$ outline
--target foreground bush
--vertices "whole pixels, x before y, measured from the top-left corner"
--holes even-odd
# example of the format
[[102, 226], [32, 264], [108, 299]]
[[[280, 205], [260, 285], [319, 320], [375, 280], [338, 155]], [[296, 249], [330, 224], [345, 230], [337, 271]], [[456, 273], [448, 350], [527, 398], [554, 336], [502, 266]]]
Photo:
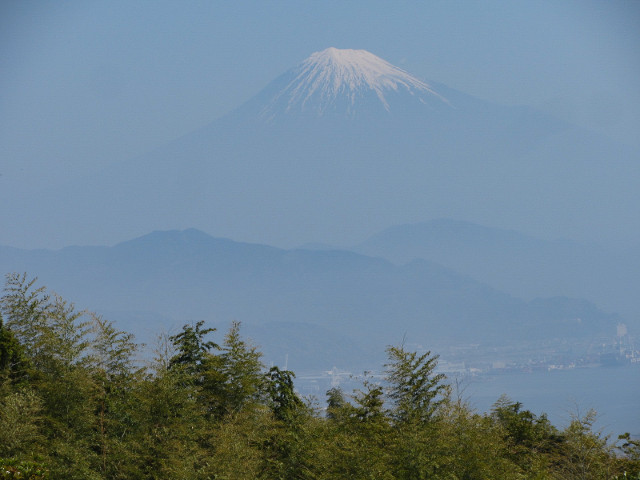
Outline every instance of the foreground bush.
[[327, 392], [326, 408], [319, 408], [301, 400], [294, 388], [294, 372], [264, 367], [259, 349], [242, 339], [237, 322], [217, 344], [212, 338], [216, 332], [202, 323], [184, 326], [180, 333], [163, 339], [151, 364], [141, 368], [136, 360], [137, 350], [133, 337], [97, 315], [82, 311], [21, 275], [10, 274], [0, 301], [0, 478], [43, 479], [367, 479], [585, 479], [640, 478], [640, 444], [627, 434], [620, 437], [618, 446], [593, 430], [594, 412], [575, 419], [562, 431], [550, 424], [545, 415], [537, 416], [509, 398], [500, 398], [489, 414], [480, 414], [452, 398], [444, 376], [435, 373], [438, 355], [413, 353], [400, 346], [389, 347], [384, 382], [365, 381], [360, 390], [348, 394], [336, 388]]

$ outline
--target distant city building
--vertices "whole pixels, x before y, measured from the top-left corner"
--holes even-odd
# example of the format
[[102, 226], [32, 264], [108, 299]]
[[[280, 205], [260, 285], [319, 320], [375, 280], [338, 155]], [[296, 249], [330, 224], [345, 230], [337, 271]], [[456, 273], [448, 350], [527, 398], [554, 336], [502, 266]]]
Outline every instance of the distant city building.
[[617, 336], [619, 337], [623, 337], [627, 335], [628, 333], [626, 324], [622, 323], [619, 323], [617, 326]]

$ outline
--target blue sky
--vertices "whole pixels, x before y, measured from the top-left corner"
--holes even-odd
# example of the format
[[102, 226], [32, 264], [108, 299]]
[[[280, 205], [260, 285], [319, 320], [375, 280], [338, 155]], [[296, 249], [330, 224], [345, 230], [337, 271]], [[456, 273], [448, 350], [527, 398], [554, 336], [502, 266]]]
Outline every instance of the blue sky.
[[0, 171], [6, 182], [18, 177], [44, 183], [142, 154], [207, 123], [240, 105], [280, 74], [313, 53], [330, 46], [366, 49], [422, 79], [439, 82], [481, 98], [509, 105], [530, 105], [635, 146], [640, 145], [640, 1], [432, 1], [428, 2], [330, 1], [247, 2], [85, 1], [36, 2], [8, 0], [0, 6], [0, 139], [1, 150]]

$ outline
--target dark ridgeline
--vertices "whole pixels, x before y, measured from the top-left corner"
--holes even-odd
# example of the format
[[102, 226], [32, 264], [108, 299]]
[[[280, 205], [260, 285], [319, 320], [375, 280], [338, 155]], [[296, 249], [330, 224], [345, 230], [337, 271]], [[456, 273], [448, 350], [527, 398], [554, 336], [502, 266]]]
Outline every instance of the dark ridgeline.
[[[159, 224], [198, 226], [208, 231], [240, 231], [265, 243], [286, 244], [341, 236], [350, 237], [437, 212], [519, 226], [546, 224], [552, 229], [569, 221], [574, 226], [614, 224], [621, 236], [636, 223], [621, 224], [613, 212], [634, 217], [640, 194], [634, 183], [640, 163], [632, 151], [529, 108], [496, 106], [438, 84], [424, 82], [366, 51], [329, 49], [316, 53], [266, 87], [262, 92], [228, 115], [141, 158], [126, 161], [60, 191], [66, 193], [42, 208], [75, 213], [64, 221], [72, 228], [101, 230], [112, 224], [124, 230], [149, 231]], [[235, 318], [250, 324], [270, 356], [285, 348], [309, 367], [333, 358], [345, 364], [364, 358], [372, 342], [382, 346], [405, 334], [420, 342], [497, 342], [567, 336], [580, 337], [613, 331], [618, 317], [603, 313], [591, 304], [564, 297], [586, 297], [610, 311], [636, 312], [632, 270], [617, 283], [609, 277], [607, 294], [596, 297], [600, 259], [581, 253], [572, 245], [553, 246], [516, 235], [460, 228], [447, 237], [448, 225], [440, 224], [431, 238], [415, 231], [402, 240], [386, 232], [357, 248], [365, 254], [412, 262], [402, 266], [348, 252], [287, 250], [215, 239], [195, 231], [157, 233], [109, 248], [69, 248], [55, 253], [3, 251], [3, 271], [29, 271], [84, 305], [112, 314], [114, 319], [144, 325], [155, 319], [166, 325], [203, 318], [223, 323]], [[528, 300], [560, 296], [553, 300]]]
[[464, 221], [443, 218], [419, 223], [398, 225], [383, 230], [350, 249], [368, 255], [385, 258], [399, 265], [415, 259], [423, 259], [439, 263], [517, 297], [528, 298], [560, 296], [587, 298], [606, 310], [619, 312], [627, 321], [633, 321], [640, 308], [637, 287], [640, 283], [640, 247], [614, 248], [567, 240], [545, 240], [515, 231], [488, 227]]
[[182, 231], [157, 232], [111, 247], [73, 247], [55, 251], [28, 251], [0, 248], [0, 267], [6, 271], [38, 272], [39, 278], [80, 305], [94, 308], [139, 335], [188, 321], [204, 319], [215, 324], [225, 324], [234, 319], [242, 321], [250, 334], [264, 349], [269, 360], [280, 361], [287, 352], [292, 365], [305, 369], [326, 370], [335, 365], [345, 368], [364, 368], [376, 362], [385, 345], [400, 341], [405, 334], [410, 341], [436, 346], [478, 343], [486, 345], [557, 338], [580, 339], [602, 334], [609, 338], [614, 335], [619, 316], [604, 313], [592, 304], [563, 297], [525, 301], [433, 262], [418, 259], [403, 265], [395, 265], [385, 260], [341, 250], [286, 250], [210, 237], [197, 229]]

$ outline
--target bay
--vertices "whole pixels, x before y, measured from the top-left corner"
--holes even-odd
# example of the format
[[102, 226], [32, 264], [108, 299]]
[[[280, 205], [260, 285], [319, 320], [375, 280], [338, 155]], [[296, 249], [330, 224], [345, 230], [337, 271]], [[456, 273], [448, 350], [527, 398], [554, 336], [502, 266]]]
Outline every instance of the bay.
[[528, 373], [487, 374], [459, 377], [459, 395], [477, 410], [483, 412], [490, 411], [492, 406], [502, 394], [507, 395], [511, 400], [521, 402], [523, 409], [527, 409], [537, 414], [546, 413], [550, 421], [559, 429], [567, 425], [574, 416], [584, 416], [590, 408], [597, 412], [595, 428], [605, 434], [612, 434], [614, 438], [627, 431], [635, 437], [640, 437], [640, 365], [633, 364], [624, 366], [612, 367], [577, 368], [564, 370], [536, 371]]

